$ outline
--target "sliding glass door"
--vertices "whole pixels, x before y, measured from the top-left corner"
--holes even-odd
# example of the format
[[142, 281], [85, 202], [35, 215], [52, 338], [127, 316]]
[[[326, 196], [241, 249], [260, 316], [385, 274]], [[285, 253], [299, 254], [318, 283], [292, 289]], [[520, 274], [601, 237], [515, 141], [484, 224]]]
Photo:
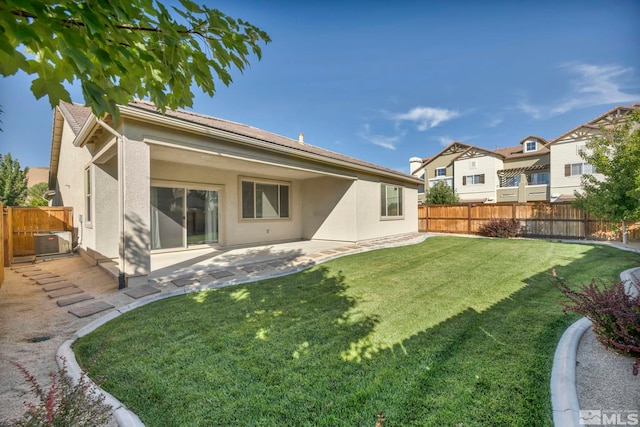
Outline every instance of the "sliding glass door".
[[219, 243], [219, 226], [218, 222], [219, 204], [219, 192], [215, 190], [152, 186], [151, 191], [151, 249], [160, 249], [183, 248], [190, 246], [205, 244]]

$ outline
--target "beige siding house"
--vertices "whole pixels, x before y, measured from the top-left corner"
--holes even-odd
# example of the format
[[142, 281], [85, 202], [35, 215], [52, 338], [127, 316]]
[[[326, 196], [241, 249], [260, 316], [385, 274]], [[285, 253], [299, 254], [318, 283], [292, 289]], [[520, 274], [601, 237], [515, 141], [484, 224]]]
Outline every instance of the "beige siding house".
[[111, 259], [118, 261], [122, 278], [129, 284], [146, 282], [152, 252], [183, 251], [210, 245], [226, 247], [312, 239], [358, 242], [417, 231], [417, 189], [421, 182], [418, 178], [307, 144], [301, 136], [294, 140], [241, 124], [180, 110], [159, 113], [149, 102], [136, 101], [120, 108], [122, 121], [116, 126], [110, 118], [98, 119], [84, 106], [62, 103], [55, 109], [49, 186], [55, 191], [54, 205], [73, 206], [80, 250], [90, 260]]
[[551, 200], [571, 200], [575, 198], [575, 193], [582, 190], [581, 182], [583, 174], [593, 174], [602, 178], [592, 166], [584, 161], [580, 155], [580, 151], [584, 149], [588, 140], [594, 136], [601, 134], [600, 127], [610, 128], [623, 121], [632, 111], [640, 109], [640, 103], [630, 106], [618, 106], [596, 118], [569, 131], [550, 142], [551, 158]]

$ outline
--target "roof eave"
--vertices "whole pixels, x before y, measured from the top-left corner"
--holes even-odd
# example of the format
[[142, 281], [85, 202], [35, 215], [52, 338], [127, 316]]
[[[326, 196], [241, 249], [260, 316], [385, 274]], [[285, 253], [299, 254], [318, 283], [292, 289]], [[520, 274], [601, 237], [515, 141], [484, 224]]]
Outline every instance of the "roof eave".
[[124, 105], [120, 107], [121, 117], [142, 120], [146, 122], [170, 127], [188, 132], [206, 135], [233, 142], [247, 145], [320, 162], [326, 164], [344, 167], [352, 170], [370, 173], [418, 185], [422, 183], [421, 179], [398, 172], [392, 172], [374, 168], [370, 168], [363, 165], [359, 165], [336, 159], [331, 159], [321, 155], [304, 152], [280, 145], [276, 145], [262, 140], [228, 131], [222, 130], [164, 115], [151, 111], [139, 108]]

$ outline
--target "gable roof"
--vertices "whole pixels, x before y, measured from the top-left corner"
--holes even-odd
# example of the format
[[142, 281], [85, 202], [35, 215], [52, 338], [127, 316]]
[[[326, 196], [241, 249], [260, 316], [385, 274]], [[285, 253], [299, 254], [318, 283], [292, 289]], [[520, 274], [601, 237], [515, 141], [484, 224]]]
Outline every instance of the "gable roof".
[[535, 151], [525, 152], [523, 145], [516, 145], [518, 146], [513, 146], [495, 150], [494, 152], [501, 155], [506, 159], [510, 159], [524, 157], [535, 156], [549, 153], [550, 152], [549, 148], [545, 145], [539, 147], [539, 149]]
[[[151, 122], [166, 126], [176, 126], [188, 131], [195, 131], [193, 125], [204, 130], [210, 135], [214, 135], [230, 140], [278, 152], [284, 152], [305, 158], [368, 172], [418, 184], [422, 182], [419, 178], [369, 162], [364, 161], [289, 138], [247, 125], [180, 109], [176, 110], [167, 109], [164, 114], [157, 110], [154, 104], [147, 101], [135, 100], [124, 106], [120, 106], [120, 112], [123, 119], [132, 119]], [[61, 113], [69, 123], [77, 137], [85, 126], [91, 126], [88, 119], [93, 116], [89, 108], [76, 104], [61, 103], [59, 107]]]
[[640, 103], [637, 103], [630, 106], [617, 106], [586, 123], [579, 125], [578, 126], [550, 141], [548, 145], [552, 145], [558, 142], [564, 141], [568, 141], [588, 135], [599, 131], [601, 125], [614, 125], [624, 119], [627, 115], [635, 110], [640, 110]]

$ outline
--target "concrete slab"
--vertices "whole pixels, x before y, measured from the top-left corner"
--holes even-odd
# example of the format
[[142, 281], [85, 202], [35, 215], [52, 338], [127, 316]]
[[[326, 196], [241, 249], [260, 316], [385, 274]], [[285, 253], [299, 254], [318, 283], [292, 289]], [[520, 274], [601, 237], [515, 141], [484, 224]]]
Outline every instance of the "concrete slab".
[[44, 273], [44, 274], [32, 276], [30, 277], [29, 278], [37, 282], [40, 280], [44, 280], [53, 278], [57, 278], [60, 276], [52, 273]]
[[194, 285], [200, 284], [200, 280], [199, 278], [187, 277], [188, 278], [184, 278], [174, 279], [172, 282], [175, 286], [180, 287]]
[[42, 288], [45, 292], [50, 292], [62, 289], [70, 288], [72, 287], [77, 288], [76, 285], [70, 282], [66, 281], [62, 281], [60, 282], [59, 282], [47, 285]]
[[83, 293], [70, 298], [62, 299], [57, 301], [58, 306], [62, 307], [74, 304], [91, 299], [92, 299], [96, 298], [91, 295], [83, 292]]
[[69, 310], [68, 312], [80, 318], [88, 317], [92, 315], [109, 309], [114, 308], [114, 306], [108, 303], [101, 301], [96, 302], [92, 303], [81, 306], [75, 307]]
[[58, 276], [54, 277], [44, 278], [41, 279], [39, 278], [35, 280], [37, 284], [42, 285], [46, 285], [66, 281], [66, 279], [62, 277]]
[[232, 272], [223, 270], [224, 271], [218, 271], [210, 273], [210, 275], [216, 279], [222, 279], [222, 278], [234, 276], [234, 272], [233, 274]]
[[31, 277], [36, 276], [41, 274], [46, 273], [46, 272], [40, 269], [32, 269], [34, 270], [30, 270], [22, 272], [17, 272], [23, 275], [25, 277]]
[[83, 290], [74, 285], [75, 286], [55, 291], [53, 291], [48, 294], [49, 298], [54, 299], [63, 297], [71, 295], [78, 294], [83, 292]]
[[136, 299], [151, 295], [162, 292], [160, 290], [151, 286], [147, 285], [141, 285], [143, 286], [138, 286], [124, 293], [132, 298]]

